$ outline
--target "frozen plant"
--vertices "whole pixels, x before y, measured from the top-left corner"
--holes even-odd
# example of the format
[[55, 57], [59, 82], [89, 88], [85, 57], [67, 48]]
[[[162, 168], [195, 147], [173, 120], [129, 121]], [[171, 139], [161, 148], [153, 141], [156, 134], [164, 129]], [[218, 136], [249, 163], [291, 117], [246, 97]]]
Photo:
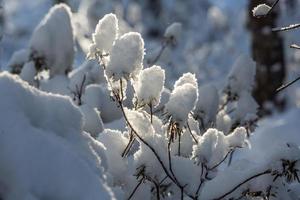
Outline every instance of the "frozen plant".
[[65, 74], [70, 71], [71, 71], [74, 57], [74, 42], [73, 29], [71, 20], [72, 18], [72, 14], [70, 9], [67, 5], [63, 4], [59, 4], [52, 7], [48, 14], [44, 18], [37, 27], [34, 32], [30, 41], [29, 47], [31, 51], [31, 55], [32, 59], [36, 62], [36, 66], [38, 70], [45, 69], [45, 68], [50, 70], [50, 75], [51, 77], [57, 74]]
[[140, 34], [135, 32], [131, 32], [123, 35], [115, 41], [111, 51], [110, 59], [105, 70], [107, 78], [116, 81], [120, 80], [122, 78], [128, 80], [131, 78], [136, 78], [140, 71], [144, 67], [142, 62], [144, 57], [144, 42]]
[[[271, 153], [250, 155], [260, 141], [250, 134], [255, 126], [257, 106], [251, 94], [255, 73], [255, 66], [252, 60], [244, 56], [240, 57], [233, 67], [223, 90], [218, 92], [214, 85], [199, 85], [195, 74], [185, 73], [176, 81], [171, 92], [165, 86], [165, 72], [163, 68], [152, 64], [143, 69], [144, 59], [144, 40], [138, 32], [130, 32], [123, 35], [118, 31], [116, 15], [110, 13], [100, 20], [95, 31], [88, 61], [75, 70], [66, 74], [66, 65], [51, 65], [59, 60], [60, 56], [43, 54], [43, 59], [35, 60], [24, 52], [13, 63], [23, 66], [19, 68], [20, 77], [4, 73], [0, 73], [0, 88], [3, 93], [3, 98], [0, 107], [0, 144], [0, 197], [6, 199], [79, 199], [205, 199], [203, 200], [265, 198], [275, 195], [282, 199], [292, 199], [291, 195], [285, 191], [298, 191], [292, 188], [299, 179], [299, 146], [277, 142]], [[49, 23], [56, 18], [55, 10], [68, 10], [64, 4], [51, 9], [45, 21]], [[119, 130], [109, 130], [107, 125], [118, 120], [123, 121], [127, 127]], [[165, 36], [177, 39], [179, 28], [176, 24], [168, 28]], [[36, 84], [35, 79], [43, 73], [47, 74]], [[40, 35], [48, 44], [48, 32]], [[53, 44], [57, 44], [61, 38], [54, 37]], [[261, 140], [263, 148], [269, 140]], [[41, 44], [40, 50], [47, 48]], [[275, 130], [268, 130], [269, 135]], [[258, 163], [258, 157], [263, 157]], [[43, 93], [40, 89], [48, 91]], [[70, 13], [66, 16], [72, 17]]]
[[158, 66], [152, 66], [152, 67], [144, 69], [140, 72], [139, 78], [134, 87], [136, 92], [137, 98], [137, 106], [144, 105], [149, 105], [150, 109], [151, 109], [159, 104], [161, 96], [162, 91], [164, 86], [165, 76], [165, 71]]
[[[256, 119], [256, 104], [251, 95], [255, 72], [255, 66], [252, 60], [246, 57], [241, 57], [234, 66], [230, 74], [223, 94], [225, 102], [221, 101], [218, 111], [218, 95], [213, 86], [201, 92], [203, 97], [208, 90], [212, 94], [197, 107], [198, 95], [198, 87], [197, 80], [193, 74], [187, 73], [177, 80], [167, 102], [164, 107], [163, 116], [156, 116], [154, 112], [144, 109], [153, 99], [157, 100], [163, 87], [163, 72], [156, 66], [142, 70], [137, 73], [133, 65], [129, 67], [125, 67], [128, 63], [128, 57], [122, 52], [123, 46], [118, 44], [118, 38], [113, 46], [112, 53], [107, 56], [108, 63], [98, 55], [98, 59], [107, 76], [107, 85], [111, 88], [115, 88], [110, 94], [120, 109], [128, 128], [123, 134], [128, 141], [124, 148], [124, 138], [121, 146], [125, 149], [121, 153], [122, 157], [132, 164], [134, 172], [126, 171], [137, 177], [135, 185], [129, 192], [125, 186], [129, 181], [118, 177], [119, 182], [114, 184], [124, 189], [125, 198], [132, 199], [138, 196], [138, 191], [141, 190], [152, 199], [159, 199], [163, 198], [180, 199], [188, 198], [193, 199], [222, 199], [238, 197], [243, 194], [244, 185], [254, 179], [267, 175], [271, 178], [277, 177], [286, 178], [288, 173], [295, 177], [298, 171], [293, 168], [292, 172], [288, 172], [287, 167], [278, 172], [269, 165], [251, 169], [243, 176], [239, 178], [235, 175], [235, 181], [226, 187], [218, 189], [216, 180], [224, 178], [221, 182], [228, 181], [231, 177], [222, 174], [223, 170], [228, 168], [224, 164], [231, 157], [234, 150], [250, 146], [248, 139], [248, 129], [243, 127], [248, 119]], [[223, 113], [231, 119], [227, 132], [214, 128], [208, 129], [201, 135], [197, 121], [193, 121], [194, 112], [207, 112], [203, 117], [208, 116], [212, 122], [217, 118], [219, 113]], [[124, 105], [123, 85], [131, 82], [135, 87], [135, 95], [139, 106], [130, 109]], [[128, 48], [126, 55], [137, 56], [131, 60], [138, 59], [139, 63], [143, 61], [141, 55], [143, 48]], [[297, 163], [294, 158], [287, 158], [286, 166], [291, 167], [292, 163]], [[99, 139], [107, 148], [111, 147], [111, 141]], [[114, 157], [119, 157], [121, 149], [111, 148], [110, 151], [117, 151]], [[207, 193], [213, 188], [218, 191]], [[129, 33], [122, 37], [125, 37], [136, 33]], [[127, 43], [127, 38], [121, 43]], [[152, 80], [158, 80], [154, 85]], [[279, 159], [273, 159], [270, 163], [274, 161]], [[192, 148], [187, 148], [190, 144]], [[149, 186], [153, 190], [148, 190]]]
[[107, 53], [110, 53], [113, 45], [113, 43], [118, 36], [118, 21], [115, 15], [113, 14], [107, 14], [100, 20], [99, 21], [96, 27], [95, 33], [93, 35], [93, 43], [90, 47], [90, 51], [88, 55], [88, 57], [93, 58], [96, 54], [103, 55]]

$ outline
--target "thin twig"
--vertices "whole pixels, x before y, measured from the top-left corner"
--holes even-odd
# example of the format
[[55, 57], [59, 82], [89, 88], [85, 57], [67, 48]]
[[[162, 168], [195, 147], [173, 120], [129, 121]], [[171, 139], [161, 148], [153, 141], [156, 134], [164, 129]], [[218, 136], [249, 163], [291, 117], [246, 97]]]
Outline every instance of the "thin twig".
[[272, 28], [273, 33], [274, 32], [277, 32], [286, 31], [299, 28], [300, 27], [300, 23], [296, 24], [293, 24], [286, 27], [282, 27]]
[[156, 190], [156, 196], [157, 200], [160, 200], [160, 188], [159, 190], [160, 187], [161, 186], [154, 181], [153, 183], [154, 183]]
[[168, 177], [169, 176], [165, 176], [159, 183], [160, 186]]
[[277, 4], [278, 4], [279, 0], [276, 0], [272, 5], [270, 9], [267, 14], [267, 15], [270, 14]]
[[152, 125], [153, 122], [153, 107], [151, 102], [149, 103], [150, 113], [150, 121]]
[[131, 193], [130, 196], [126, 199], [129, 200], [133, 197], [133, 196], [137, 190], [139, 186], [140, 186], [143, 181], [143, 177], [139, 182]]
[[149, 68], [150, 67], [154, 65], [159, 59], [164, 51], [168, 45], [168, 42], [167, 41], [163, 41], [161, 45], [161, 48], [158, 54], [153, 60], [154, 61], [150, 61], [149, 59], [148, 63]]
[[181, 154], [181, 131], [179, 131], [178, 140], [178, 156], [182, 155]]
[[252, 180], [253, 179], [263, 175], [270, 174], [272, 171], [269, 169], [265, 171], [252, 176], [248, 178], [234, 187], [234, 188], [229, 191], [221, 196], [213, 199], [214, 200], [220, 200], [227, 196], [233, 192], [241, 186], [246, 183]]
[[133, 144], [134, 140], [134, 137], [132, 132], [131, 130], [128, 143], [122, 153], [121, 156], [124, 157], [127, 155], [130, 149]]
[[283, 85], [276, 90], [276, 94], [277, 93], [285, 89], [293, 84], [299, 80], [300, 80], [300, 76], [298, 77], [294, 80], [288, 83]]
[[234, 149], [230, 149], [232, 150], [229, 150], [222, 160], [218, 163], [212, 167], [207, 170], [211, 170], [210, 171], [215, 169], [223, 163], [231, 152], [233, 152]]
[[198, 142], [194, 135], [193, 134], [190, 127], [189, 122], [187, 122], [187, 127], [189, 132], [196, 144], [198, 144]]
[[205, 180], [205, 179], [202, 178], [202, 177], [204, 173], [204, 165], [205, 164], [201, 163], [201, 169], [200, 182], [198, 186], [197, 190], [195, 194], [196, 199], [198, 199], [198, 197], [201, 187], [203, 184]]

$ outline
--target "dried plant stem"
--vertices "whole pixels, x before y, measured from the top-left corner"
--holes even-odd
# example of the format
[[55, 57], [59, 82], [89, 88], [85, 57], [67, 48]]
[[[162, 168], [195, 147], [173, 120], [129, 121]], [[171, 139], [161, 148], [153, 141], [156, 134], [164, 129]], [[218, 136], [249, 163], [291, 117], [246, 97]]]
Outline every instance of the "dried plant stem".
[[283, 85], [276, 90], [277, 93], [285, 89], [293, 84], [299, 80], [300, 80], [300, 76], [298, 77], [294, 80], [288, 83]]
[[128, 153], [134, 142], [135, 141], [134, 136], [132, 132], [130, 132], [129, 140], [127, 145], [123, 151], [121, 155], [123, 157], [125, 157]]
[[276, 0], [272, 5], [270, 10], [268, 11], [267, 15], [270, 14], [277, 4], [278, 4], [279, 0]]
[[148, 62], [149, 67], [153, 66], [159, 59], [164, 51], [168, 45], [168, 42], [164, 40], [161, 45], [161, 48], [159, 52], [155, 58], [153, 60]]
[[242, 182], [237, 185], [229, 191], [221, 196], [213, 199], [214, 200], [220, 200], [227, 196], [233, 192], [241, 186], [246, 183], [254, 179], [255, 178], [256, 178], [263, 175], [270, 174], [272, 171], [269, 169], [265, 171], [254, 175], [246, 179]]
[[273, 33], [274, 32], [277, 32], [286, 31], [299, 28], [300, 27], [300, 23], [296, 24], [293, 24], [286, 27], [272, 28]]
[[198, 144], [198, 142], [196, 138], [193, 134], [190, 127], [189, 122], [187, 122], [187, 127], [190, 134], [196, 144]]
[[142, 184], [143, 180], [144, 179], [141, 179], [136, 186], [127, 199], [128, 200], [130, 200], [133, 196], [141, 184]]

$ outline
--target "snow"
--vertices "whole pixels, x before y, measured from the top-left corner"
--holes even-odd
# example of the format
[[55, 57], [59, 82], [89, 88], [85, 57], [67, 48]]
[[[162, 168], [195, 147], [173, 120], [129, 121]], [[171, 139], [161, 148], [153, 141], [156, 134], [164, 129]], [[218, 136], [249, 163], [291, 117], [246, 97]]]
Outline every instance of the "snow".
[[138, 78], [138, 81], [134, 84], [138, 102], [139, 105], [150, 105], [155, 106], [159, 104], [162, 90], [163, 90], [165, 78], [165, 73], [163, 69], [162, 70], [160, 66], [152, 66], [141, 71]]
[[198, 88], [197, 80], [195, 74], [193, 74], [189, 72], [188, 73], [184, 73], [175, 83], [174, 86], [175, 88], [182, 85], [186, 83], [190, 83], [191, 84], [195, 87]]
[[125, 113], [126, 115], [130, 124], [132, 125], [132, 127], [143, 139], [152, 140], [154, 136], [155, 132], [155, 131], [150, 121], [150, 117], [146, 112], [142, 111], [135, 111], [127, 109], [126, 108]]
[[97, 52], [101, 55], [105, 54], [106, 53], [110, 53], [114, 42], [118, 36], [118, 20], [116, 16], [114, 14], [110, 13], [111, 14], [107, 14], [101, 19], [100, 19], [96, 27], [95, 32], [92, 36], [93, 40], [93, 41], [92, 45], [90, 49], [89, 56], [87, 57], [94, 57]]
[[[126, 157], [120, 156], [129, 142], [130, 128], [126, 122], [126, 118], [142, 138], [153, 147], [168, 172], [175, 177], [189, 194], [194, 195], [201, 178], [205, 181], [199, 193], [201, 199], [213, 199], [229, 191], [244, 180], [269, 168], [282, 172], [282, 159], [299, 159], [299, 109], [295, 108], [285, 113], [278, 113], [276, 117], [257, 118], [256, 113], [259, 108], [251, 94], [254, 84], [255, 64], [248, 56], [241, 56], [235, 63], [226, 83], [227, 70], [241, 53], [249, 54], [249, 38], [244, 26], [246, 0], [228, 3], [213, 0], [171, 1], [160, 2], [161, 15], [154, 17], [146, 1], [124, 1], [120, 2], [97, 0], [86, 1], [68, 0], [74, 14], [63, 4], [54, 6], [36, 29], [33, 28], [53, 2], [49, 0], [26, 1], [22, 2], [6, 1], [4, 5], [5, 17], [0, 13], [0, 28], [4, 28], [2, 43], [1, 68], [20, 75], [19, 77], [4, 73], [0, 74], [0, 199], [16, 200], [23, 199], [33, 200], [42, 199], [127, 199], [138, 183], [137, 173], [144, 168], [144, 180], [131, 199], [155, 199], [156, 191], [152, 181], [159, 183], [167, 175], [150, 148], [137, 138]], [[271, 183], [278, 199], [298, 199], [300, 192], [298, 183], [287, 183], [285, 176], [274, 181], [272, 175], [266, 175], [246, 183], [226, 198], [237, 198], [247, 189], [254, 191], [265, 190]], [[180, 199], [180, 190], [169, 178], [161, 183], [161, 198]], [[175, 123], [181, 136], [179, 157], [178, 152], [179, 137], [175, 138], [171, 146], [172, 173], [169, 167], [168, 153], [169, 125]], [[125, 118], [111, 96], [111, 90], [119, 90], [121, 79], [123, 84]], [[156, 66], [142, 70], [144, 65], [166, 44], [167, 45]], [[152, 102], [155, 98], [154, 114], [151, 122], [148, 108], [134, 107], [133, 103], [136, 99], [142, 104]], [[83, 83], [82, 105], [78, 106], [78, 100], [72, 100], [73, 93]], [[32, 41], [26, 46], [32, 32], [39, 52], [33, 49]], [[89, 45], [93, 59], [84, 61]], [[97, 58], [95, 52], [104, 54], [102, 66]], [[214, 168], [235, 147], [234, 154], [228, 155], [232, 162], [227, 157], [219, 166]], [[11, 53], [17, 49], [9, 64], [4, 66]], [[250, 126], [258, 120], [258, 127], [255, 132]], [[74, 37], [80, 46], [74, 53]], [[164, 34], [164, 28], [173, 21], [180, 21], [169, 26]], [[299, 59], [293, 57], [295, 69]], [[144, 47], [148, 55], [144, 61]], [[49, 65], [49, 60], [60, 65]], [[117, 14], [103, 15], [112, 11]], [[192, 138], [189, 127], [197, 142]], [[65, 55], [66, 51], [74, 56]], [[291, 55], [287, 54], [288, 62]], [[295, 166], [300, 167], [300, 161]], [[145, 47], [141, 34], [145, 40]]]
[[3, 95], [0, 106], [1, 115], [0, 154], [1, 168], [0, 166], [1, 188], [1, 196], [7, 199], [16, 199], [31, 198], [40, 199], [45, 198], [62, 200], [67, 199], [81, 200], [86, 198], [91, 199], [114, 199], [112, 192], [103, 181], [102, 176], [102, 169], [101, 164], [105, 165], [106, 158], [100, 155], [104, 149], [92, 139], [82, 131], [82, 117], [79, 111], [71, 102], [68, 98], [58, 95], [47, 94], [31, 87], [17, 76], [10, 75], [7, 73], [0, 73], [0, 89]]
[[182, 24], [177, 22], [172, 23], [170, 26], [169, 25], [165, 31], [164, 36], [167, 40], [178, 42], [178, 41], [180, 38], [182, 30]]
[[230, 134], [226, 136], [226, 138], [227, 142], [230, 147], [244, 147], [247, 142], [247, 132], [245, 128], [243, 127], [238, 127]]
[[205, 163], [208, 167], [212, 167], [219, 163], [232, 148], [239, 147], [241, 148], [246, 146], [248, 144], [247, 139], [247, 134], [245, 128], [239, 127], [234, 130], [231, 134], [225, 136], [223, 132], [211, 128], [206, 131], [200, 139], [198, 144], [193, 146], [193, 150], [192, 154], [194, 159], [199, 163]]
[[[216, 178], [206, 183], [202, 190], [200, 197], [202, 199], [213, 199], [225, 193], [230, 190], [242, 181], [258, 173], [262, 172], [271, 167], [276, 169], [282, 164], [276, 162], [282, 158], [291, 159], [297, 159], [299, 155], [299, 150], [300, 140], [298, 136], [299, 131], [297, 124], [300, 113], [300, 109], [293, 109], [284, 114], [272, 117], [261, 121], [257, 129], [249, 139], [249, 143], [251, 144], [251, 148], [244, 148], [235, 152], [231, 166], [220, 171]], [[252, 184], [247, 184], [240, 190], [240, 192], [248, 187], [261, 189], [273, 183], [273, 178], [267, 178], [267, 176], [256, 179]], [[293, 184], [289, 185], [283, 190], [291, 189], [291, 191], [287, 194], [282, 191], [278, 191], [279, 199], [296, 199], [292, 197], [299, 192], [299, 185], [296, 184], [297, 190]], [[288, 148], [287, 144], [291, 144], [292, 148]], [[239, 192], [235, 192], [236, 196], [240, 196]], [[276, 187], [281, 187], [281, 183], [276, 185]], [[241, 128], [239, 131], [245, 132]], [[225, 181], [228, 184], [224, 184]], [[217, 190], [214, 188], [220, 188]]]
[[109, 62], [108, 62], [106, 70], [106, 74], [109, 79], [118, 80], [124, 78], [128, 80], [131, 78], [135, 78], [143, 67], [144, 49], [144, 42], [140, 34], [136, 32], [131, 32], [123, 35], [115, 41], [114, 45], [113, 45], [111, 53]]
[[67, 76], [65, 75], [56, 75], [50, 79], [45, 79], [40, 81], [40, 89], [44, 91], [56, 94], [66, 95], [70, 95], [71, 89], [70, 91], [69, 84], [69, 80]]
[[74, 56], [74, 42], [73, 29], [71, 19], [72, 14], [69, 7], [65, 4], [59, 4], [52, 7], [47, 14], [40, 23], [35, 30], [31, 38], [29, 46], [35, 58], [40, 58], [45, 60], [46, 67], [50, 69], [50, 76], [54, 76], [56, 74], [64, 74], [71, 70], [73, 62]]
[[76, 88], [76, 85], [79, 86], [82, 84], [83, 77], [85, 76], [85, 80], [84, 85], [94, 84], [98, 83], [99, 84], [103, 83], [107, 80], [105, 80], [103, 68], [99, 66], [98, 62], [95, 60], [86, 60], [88, 61], [84, 61], [84, 63], [69, 73], [70, 83], [70, 87], [74, 92]]
[[90, 133], [91, 136], [95, 138], [104, 130], [104, 126], [102, 120], [100, 116], [100, 112], [95, 108], [91, 107], [88, 105], [84, 105], [80, 106], [80, 111], [82, 112], [83, 116], [83, 130], [89, 133]]
[[231, 116], [229, 115], [224, 111], [220, 111], [217, 115], [216, 120], [216, 128], [221, 131], [225, 133], [225, 134], [229, 132], [233, 123], [233, 120]]
[[129, 177], [127, 160], [123, 159], [122, 158], [121, 156], [122, 152], [125, 148], [128, 142], [128, 139], [119, 131], [115, 130], [105, 129], [98, 137], [98, 141], [100, 141], [105, 147], [107, 149], [106, 154], [107, 159], [108, 157], [108, 171], [112, 176], [114, 184], [116, 184], [120, 182], [124, 183], [128, 177], [128, 175]]
[[170, 98], [168, 102], [165, 106], [167, 113], [171, 116], [173, 121], [177, 122], [183, 125], [182, 123], [185, 123], [188, 118], [188, 114], [193, 110], [197, 102], [198, 96], [198, 92], [197, 88], [193, 85], [189, 83], [185, 83], [185, 84], [175, 87], [170, 96]]
[[228, 77], [228, 81], [227, 86], [232, 95], [237, 95], [239, 96], [242, 91], [246, 91], [251, 92], [254, 84], [255, 75], [256, 73], [256, 67], [254, 62], [252, 59], [245, 55], [241, 55], [236, 61], [234, 64]]
[[28, 49], [22, 49], [15, 52], [14, 53], [9, 61], [7, 65], [9, 66], [11, 72], [17, 72], [21, 71], [22, 68], [25, 63], [29, 60], [30, 54], [30, 50]]
[[34, 78], [37, 73], [35, 67], [34, 63], [32, 61], [27, 63], [23, 66], [23, 67], [21, 71], [20, 76], [23, 80], [27, 82], [31, 85], [34, 85], [35, 81], [34, 83]]
[[159, 104], [155, 107], [153, 111], [155, 112], [163, 110], [163, 109], [165, 105], [168, 101], [171, 93], [170, 90], [164, 87], [161, 93], [161, 96]]
[[254, 17], [262, 17], [268, 14], [268, 13], [271, 9], [271, 7], [265, 4], [261, 4], [257, 5], [257, 6], [253, 8], [252, 12]]
[[109, 95], [111, 94], [107, 88], [107, 87], [100, 85], [94, 84], [90, 84], [92, 85], [87, 86], [85, 90], [85, 92], [82, 98], [83, 103], [89, 105], [94, 108], [97, 108], [100, 112], [101, 117], [104, 123], [108, 123], [121, 118], [122, 114], [120, 110], [121, 109], [117, 107], [115, 102], [113, 102]]
[[237, 105], [237, 109], [235, 114], [235, 118], [242, 121], [248, 118], [246, 117], [248, 116], [254, 116], [252, 117], [256, 118], [257, 111], [259, 107], [255, 100], [252, 96], [252, 95], [247, 92], [242, 92], [239, 99], [238, 100]]
[[205, 124], [202, 125], [205, 127], [213, 123], [215, 123], [217, 111], [218, 111], [219, 99], [218, 91], [217, 90], [215, 86], [211, 84], [207, 84], [200, 87], [198, 91], [199, 95], [199, 96], [196, 107], [194, 111], [194, 116], [198, 121], [202, 121], [200, 122]]

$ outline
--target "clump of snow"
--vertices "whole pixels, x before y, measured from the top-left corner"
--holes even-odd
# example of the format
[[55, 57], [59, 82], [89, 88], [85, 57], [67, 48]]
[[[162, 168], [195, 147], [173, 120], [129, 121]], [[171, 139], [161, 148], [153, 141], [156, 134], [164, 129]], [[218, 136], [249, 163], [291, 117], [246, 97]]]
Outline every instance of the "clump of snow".
[[72, 91], [75, 91], [76, 87], [76, 84], [78, 88], [82, 83], [84, 75], [85, 77], [84, 87], [85, 86], [91, 84], [98, 84], [103, 83], [106, 81], [104, 76], [104, 72], [103, 68], [99, 66], [98, 62], [95, 60], [88, 60], [84, 62], [84, 63], [74, 70], [69, 74], [70, 82], [70, 86], [69, 86]]
[[49, 79], [45, 79], [40, 81], [40, 89], [44, 91], [49, 92], [56, 94], [66, 95], [70, 95], [70, 91], [71, 92], [69, 88], [69, 80], [67, 76], [62, 74], [63, 75], [56, 75]]
[[228, 24], [228, 20], [227, 16], [219, 7], [215, 6], [211, 6], [208, 11], [207, 17], [211, 24], [214, 29], [225, 29]]
[[230, 147], [244, 147], [247, 143], [247, 132], [245, 128], [243, 127], [238, 127], [230, 134], [226, 136], [226, 138], [227, 142]]
[[103, 170], [101, 166], [105, 160], [103, 147], [82, 131], [82, 116], [77, 107], [73, 105], [69, 98], [58, 95], [48, 94], [40, 91], [30, 86], [17, 76], [13, 76], [7, 73], [0, 73], [0, 89], [3, 96], [1, 100], [0, 109], [1, 120], [0, 121], [1, 132], [0, 137], [0, 156], [1, 164], [0, 168], [1, 186], [6, 189], [1, 190], [1, 196], [5, 199], [24, 199], [31, 197], [31, 199], [55, 199], [59, 200], [70, 199], [78, 200], [85, 199], [113, 199], [114, 197], [111, 191], [104, 182], [102, 175]]
[[144, 49], [144, 42], [140, 34], [136, 32], [130, 32], [125, 34], [115, 41], [111, 51], [110, 59], [107, 65], [106, 72], [107, 77], [116, 81], [124, 78], [128, 80], [131, 78], [135, 78], [143, 67]]
[[96, 138], [104, 129], [102, 120], [100, 116], [100, 112], [96, 109], [86, 104], [80, 106], [80, 109], [83, 115], [83, 130], [89, 133], [92, 137]]
[[[142, 144], [139, 149], [134, 155], [134, 164], [136, 168], [146, 167], [145, 168], [145, 174], [151, 177], [155, 177], [159, 180], [163, 179], [165, 176], [165, 174], [163, 170], [161, 165], [148, 146]], [[159, 135], [155, 135], [152, 140], [150, 144], [154, 147], [156, 152], [159, 156], [162, 162], [166, 164], [168, 159], [167, 155], [166, 146], [167, 148], [166, 142], [163, 138], [163, 137]]]
[[195, 74], [193, 74], [189, 72], [187, 73], [185, 73], [175, 82], [174, 87], [175, 88], [182, 85], [186, 83], [190, 83], [191, 84], [195, 87], [198, 88], [198, 84], [197, 81]]
[[182, 30], [182, 24], [177, 22], [172, 23], [170, 26], [169, 25], [165, 31], [164, 36], [167, 40], [171, 42], [175, 42], [176, 43], [180, 38]]
[[226, 135], [229, 132], [234, 121], [231, 116], [227, 114], [223, 109], [222, 111], [221, 111], [217, 114], [216, 121], [216, 128], [221, 131], [225, 133]]
[[177, 156], [173, 156], [172, 159], [173, 167], [174, 165], [173, 170], [176, 177], [178, 177], [178, 181], [187, 187], [184, 188], [192, 194], [194, 194], [197, 190], [200, 181], [199, 177], [201, 177], [201, 174], [205, 172], [202, 171], [202, 168], [197, 165], [191, 160], [187, 158]]
[[259, 5], [253, 8], [252, 13], [254, 17], [262, 17], [268, 14], [271, 9], [271, 7], [265, 4], [259, 4]]
[[142, 70], [140, 74], [139, 73], [138, 81], [135, 82], [135, 89], [137, 97], [138, 103], [140, 105], [150, 105], [155, 106], [159, 104], [162, 90], [163, 90], [165, 78], [165, 71], [158, 66], [152, 66], [152, 67]]
[[110, 53], [111, 50], [114, 42], [118, 36], [118, 20], [115, 14], [109, 13], [111, 14], [107, 14], [101, 19], [100, 19], [92, 36], [93, 40], [93, 43], [91, 44], [89, 53], [88, 57], [92, 57], [91, 58], [95, 57], [95, 54], [98, 53], [102, 55], [106, 53]]
[[99, 141], [104, 145], [106, 149], [105, 153], [108, 160], [108, 171], [112, 176], [113, 180], [113, 184], [123, 183], [124, 184], [127, 180], [129, 175], [128, 172], [129, 171], [128, 167], [127, 160], [123, 159], [121, 155], [126, 146], [128, 142], [128, 139], [119, 131], [115, 130], [105, 129], [98, 137], [98, 141]]
[[111, 99], [109, 90], [105, 86], [94, 84], [90, 84], [92, 85], [88, 85], [85, 89], [85, 93], [84, 93], [82, 98], [83, 104], [86, 104], [94, 108], [97, 108], [100, 112], [101, 117], [104, 123], [108, 123], [121, 118], [122, 114], [120, 110]]
[[175, 87], [170, 96], [170, 98], [168, 102], [165, 106], [167, 113], [171, 116], [173, 121], [177, 122], [183, 125], [182, 123], [185, 123], [188, 118], [188, 114], [193, 110], [197, 102], [198, 96], [198, 89], [193, 85], [189, 83], [185, 83], [185, 84]]
[[50, 76], [57, 74], [64, 74], [71, 70], [73, 62], [74, 56], [74, 42], [73, 29], [71, 19], [72, 14], [70, 8], [65, 4], [60, 4], [53, 6], [34, 31], [29, 45], [33, 54], [35, 58], [38, 58], [44, 60], [46, 67], [50, 69]]
[[199, 88], [199, 92], [198, 90], [199, 96], [198, 101], [196, 107], [194, 111], [194, 116], [199, 122], [204, 123], [200, 125], [204, 128], [209, 125], [215, 122], [218, 109], [219, 101], [219, 97], [218, 92], [215, 86], [210, 84], [208, 84]]
[[159, 104], [154, 108], [155, 113], [157, 111], [162, 111], [165, 105], [168, 101], [170, 97], [170, 93], [171, 94], [170, 90], [164, 87], [161, 93], [161, 96]]
[[[190, 134], [188, 130], [186, 129], [184, 129], [181, 134], [180, 141], [180, 156], [182, 156], [188, 158], [189, 158], [192, 153], [193, 143], [193, 139]], [[171, 151], [173, 155], [177, 155], [178, 154], [179, 138], [178, 136], [171, 145]], [[194, 131], [192, 131], [192, 134], [196, 135]]]
[[7, 65], [11, 70], [14, 73], [20, 73], [21, 70], [24, 64], [29, 61], [30, 55], [30, 50], [28, 49], [22, 49], [15, 52], [14, 53], [10, 59]]
[[226, 136], [225, 136], [223, 132], [219, 131], [216, 129], [211, 129], [211, 128], [206, 131], [200, 139], [199, 143], [198, 144], [193, 146], [193, 153], [192, 151], [193, 157], [199, 163], [203, 163], [210, 167], [212, 167], [221, 161], [229, 151], [233, 148], [240, 147], [244, 147], [247, 143], [248, 145], [246, 129], [241, 127], [242, 128], [237, 128], [230, 134]]
[[209, 163], [213, 156], [214, 151], [219, 147], [218, 144], [219, 143], [221, 142], [222, 144], [221, 148], [224, 148], [224, 141], [221, 139], [224, 139], [224, 137], [223, 133], [215, 129], [208, 129], [203, 135], [200, 140], [198, 144], [193, 146], [193, 158], [199, 163]]
[[241, 121], [245, 120], [247, 117], [248, 116], [254, 116], [252, 117], [256, 118], [257, 111], [259, 106], [258, 105], [257, 103], [250, 93], [246, 92], [242, 92], [240, 95], [240, 97], [237, 102], [237, 108], [235, 114], [235, 116], [236, 120], [240, 120]]
[[21, 71], [20, 76], [23, 80], [29, 83], [30, 85], [34, 85], [35, 83], [34, 79], [37, 72], [33, 61], [29, 61], [31, 62], [27, 62], [23, 67]]
[[136, 111], [130, 110], [126, 108], [125, 112], [129, 122], [131, 123], [132, 127], [143, 139], [147, 138], [148, 139], [153, 139], [154, 135], [155, 135], [155, 131], [150, 121], [150, 117], [146, 112], [142, 111]]
[[243, 91], [247, 91], [251, 93], [253, 87], [256, 71], [256, 67], [254, 62], [250, 57], [243, 55], [237, 59], [232, 68], [228, 78], [227, 89], [232, 94], [230, 95], [235, 95], [239, 96], [239, 94]]

